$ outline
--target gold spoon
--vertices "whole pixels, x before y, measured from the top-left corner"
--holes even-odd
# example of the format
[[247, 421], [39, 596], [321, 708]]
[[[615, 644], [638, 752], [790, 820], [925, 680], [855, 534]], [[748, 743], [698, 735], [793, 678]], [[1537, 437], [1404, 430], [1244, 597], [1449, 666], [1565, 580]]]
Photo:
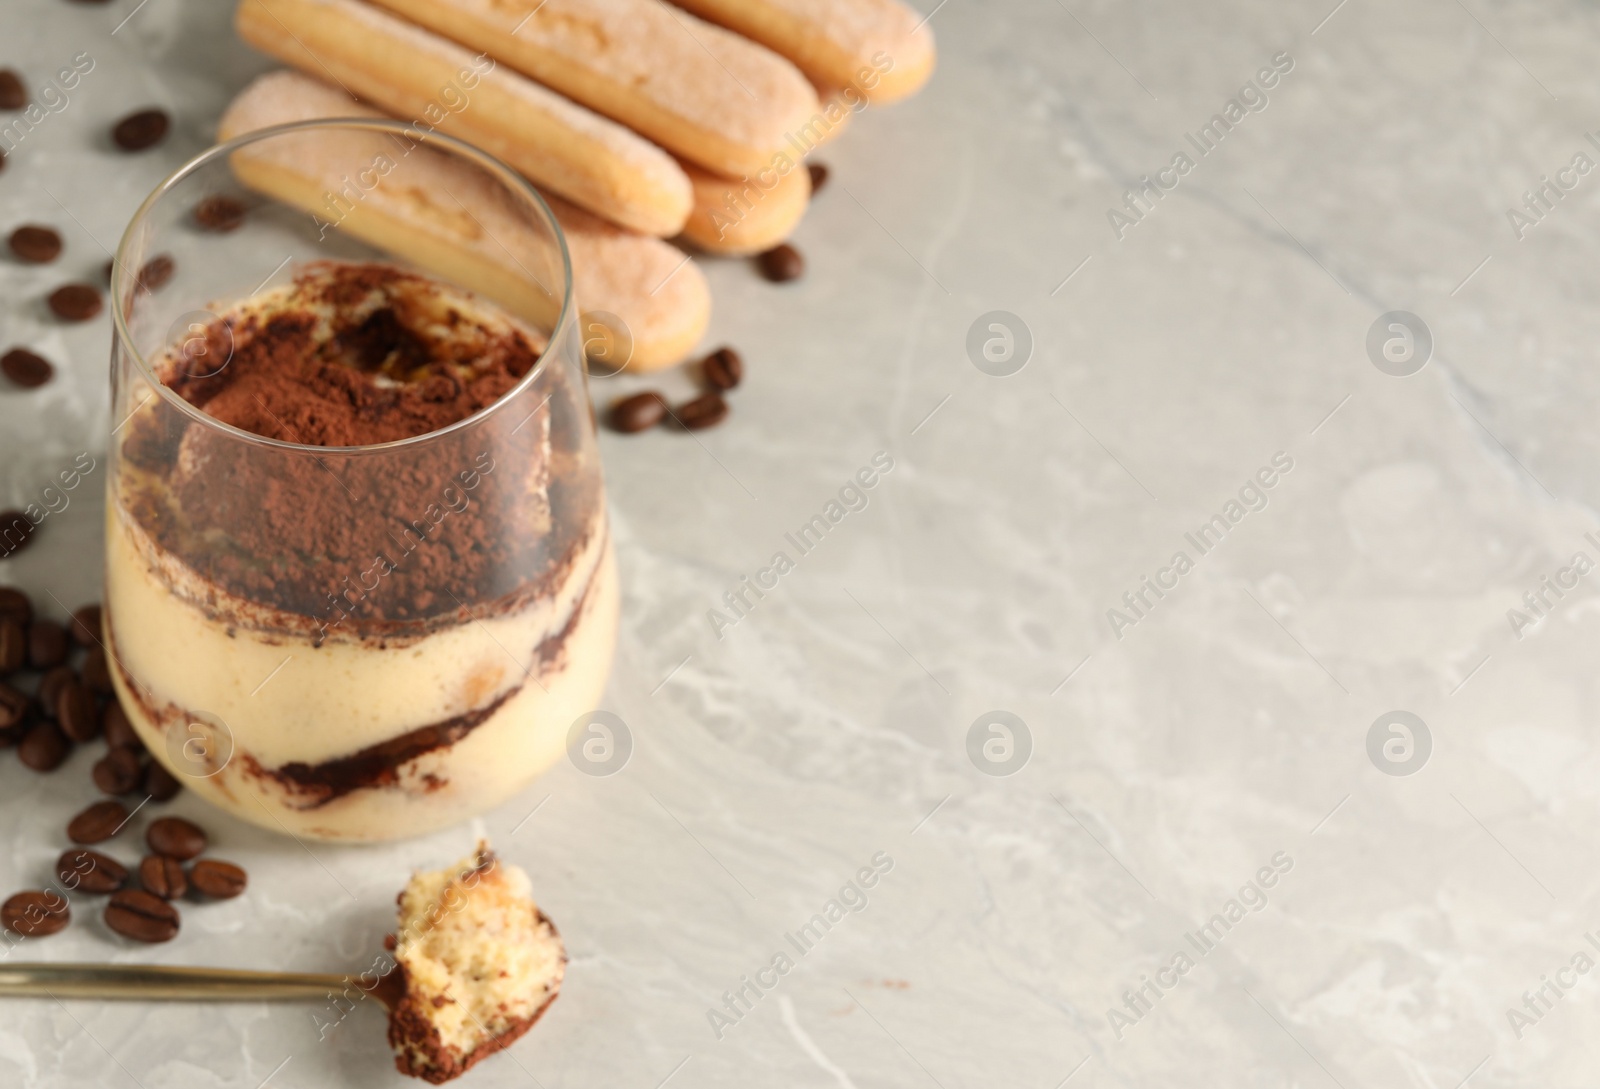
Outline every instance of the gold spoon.
[[321, 1000], [352, 987], [392, 1008], [400, 998], [398, 973], [387, 973], [369, 987], [356, 975], [259, 971], [219, 968], [122, 964], [26, 963], [0, 967], [0, 997], [30, 997], [153, 1000]]

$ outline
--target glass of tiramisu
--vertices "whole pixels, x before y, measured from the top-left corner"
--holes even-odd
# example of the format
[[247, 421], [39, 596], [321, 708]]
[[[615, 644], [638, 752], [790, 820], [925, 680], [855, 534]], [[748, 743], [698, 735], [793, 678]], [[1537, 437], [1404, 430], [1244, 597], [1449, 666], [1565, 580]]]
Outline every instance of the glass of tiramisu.
[[598, 706], [612, 656], [619, 596], [565, 244], [549, 210], [523, 179], [492, 157], [417, 124], [355, 119], [296, 123], [251, 132], [202, 155], [167, 180], [142, 206], [122, 239], [113, 276], [116, 330], [108, 507], [105, 631], [118, 697], [151, 752], [197, 792], [248, 821], [302, 837], [369, 841], [421, 834], [498, 804], [558, 758], [573, 720]]

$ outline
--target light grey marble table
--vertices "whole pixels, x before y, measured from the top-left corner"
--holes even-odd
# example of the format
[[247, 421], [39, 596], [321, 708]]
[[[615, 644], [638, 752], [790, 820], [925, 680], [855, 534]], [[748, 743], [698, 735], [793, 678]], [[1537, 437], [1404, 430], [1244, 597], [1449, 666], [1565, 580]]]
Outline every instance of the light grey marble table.
[[[738, 344], [750, 363], [729, 423], [712, 432], [603, 440], [626, 589], [622, 640], [605, 706], [629, 725], [635, 752], [621, 773], [593, 778], [563, 764], [481, 824], [526, 869], [572, 953], [563, 997], [531, 1036], [469, 1077], [473, 1086], [1071, 1086], [1573, 1086], [1594, 1084], [1600, 928], [1600, 756], [1594, 747], [1597, 519], [1594, 263], [1600, 238], [1600, 164], [1595, 6], [1490, 2], [944, 2], [933, 13], [941, 70], [919, 99], [866, 113], [822, 158], [835, 170], [796, 238], [811, 264], [805, 281], [774, 288], [740, 262], [708, 262], [717, 305], [711, 341]], [[41, 392], [0, 391], [0, 507], [29, 501], [74, 455], [106, 446], [108, 325], [57, 327], [41, 302], [58, 277], [93, 274], [144, 192], [208, 139], [223, 102], [265, 64], [236, 43], [216, 0], [14, 1], [0, 15], [0, 61], [39, 79], [81, 51], [96, 63], [67, 106], [22, 141], [0, 178], [0, 219], [59, 224], [69, 251], [48, 273], [0, 261], [0, 341], [35, 345], [63, 363], [61, 379]], [[295, 1088], [396, 1085], [378, 1013], [295, 1007], [10, 1003], [0, 1009], [0, 1085]], [[118, 944], [91, 918], [39, 948], [43, 957], [336, 970], [365, 964], [409, 869], [462, 854], [479, 828], [381, 848], [306, 848], [209, 813], [194, 797], [179, 800], [254, 877], [247, 898], [187, 914], [183, 940], [150, 950]], [[84, 794], [87, 754], [45, 779], [0, 753], [0, 887], [38, 884]], [[84, 488], [0, 578], [71, 604], [96, 596], [101, 499]], [[718, 633], [707, 615], [882, 451], [894, 467], [746, 616]], [[118, 156], [103, 135], [113, 118], [154, 102], [181, 119], [158, 152]], [[803, 955], [787, 941], [876, 856], [893, 867]], [[795, 962], [730, 1025], [710, 1014], [783, 951]], [[1022, 721], [1009, 740], [989, 727], [997, 710]], [[1421, 719], [1408, 735], [1387, 725], [1392, 711]]]

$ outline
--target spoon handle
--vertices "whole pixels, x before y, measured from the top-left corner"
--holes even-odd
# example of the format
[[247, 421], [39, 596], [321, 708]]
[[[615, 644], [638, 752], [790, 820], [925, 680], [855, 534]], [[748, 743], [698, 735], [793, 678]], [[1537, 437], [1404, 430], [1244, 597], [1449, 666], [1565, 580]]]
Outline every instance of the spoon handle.
[[352, 976], [336, 974], [269, 972], [203, 967], [114, 964], [31, 963], [0, 966], [0, 997], [22, 997], [160, 1000], [288, 1000], [324, 999], [357, 983]]

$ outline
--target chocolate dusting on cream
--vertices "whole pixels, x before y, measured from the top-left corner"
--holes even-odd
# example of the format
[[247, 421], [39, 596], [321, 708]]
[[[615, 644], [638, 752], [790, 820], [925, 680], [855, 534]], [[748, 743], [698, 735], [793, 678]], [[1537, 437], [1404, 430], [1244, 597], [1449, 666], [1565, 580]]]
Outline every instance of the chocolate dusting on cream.
[[[184, 595], [214, 616], [246, 628], [335, 638], [402, 640], [525, 603], [558, 582], [603, 518], [593, 446], [586, 446], [587, 392], [554, 366], [540, 374], [489, 417], [425, 440], [386, 450], [316, 452], [263, 446], [200, 424], [159, 398], [132, 418], [122, 445], [123, 514], [137, 525], [152, 551], [176, 559], [202, 590]], [[318, 262], [302, 267], [292, 282], [226, 312], [156, 365], [170, 390], [217, 420], [256, 435], [310, 447], [362, 447], [431, 435], [505, 399], [539, 362], [533, 335], [495, 310], [424, 277], [388, 265]]]

